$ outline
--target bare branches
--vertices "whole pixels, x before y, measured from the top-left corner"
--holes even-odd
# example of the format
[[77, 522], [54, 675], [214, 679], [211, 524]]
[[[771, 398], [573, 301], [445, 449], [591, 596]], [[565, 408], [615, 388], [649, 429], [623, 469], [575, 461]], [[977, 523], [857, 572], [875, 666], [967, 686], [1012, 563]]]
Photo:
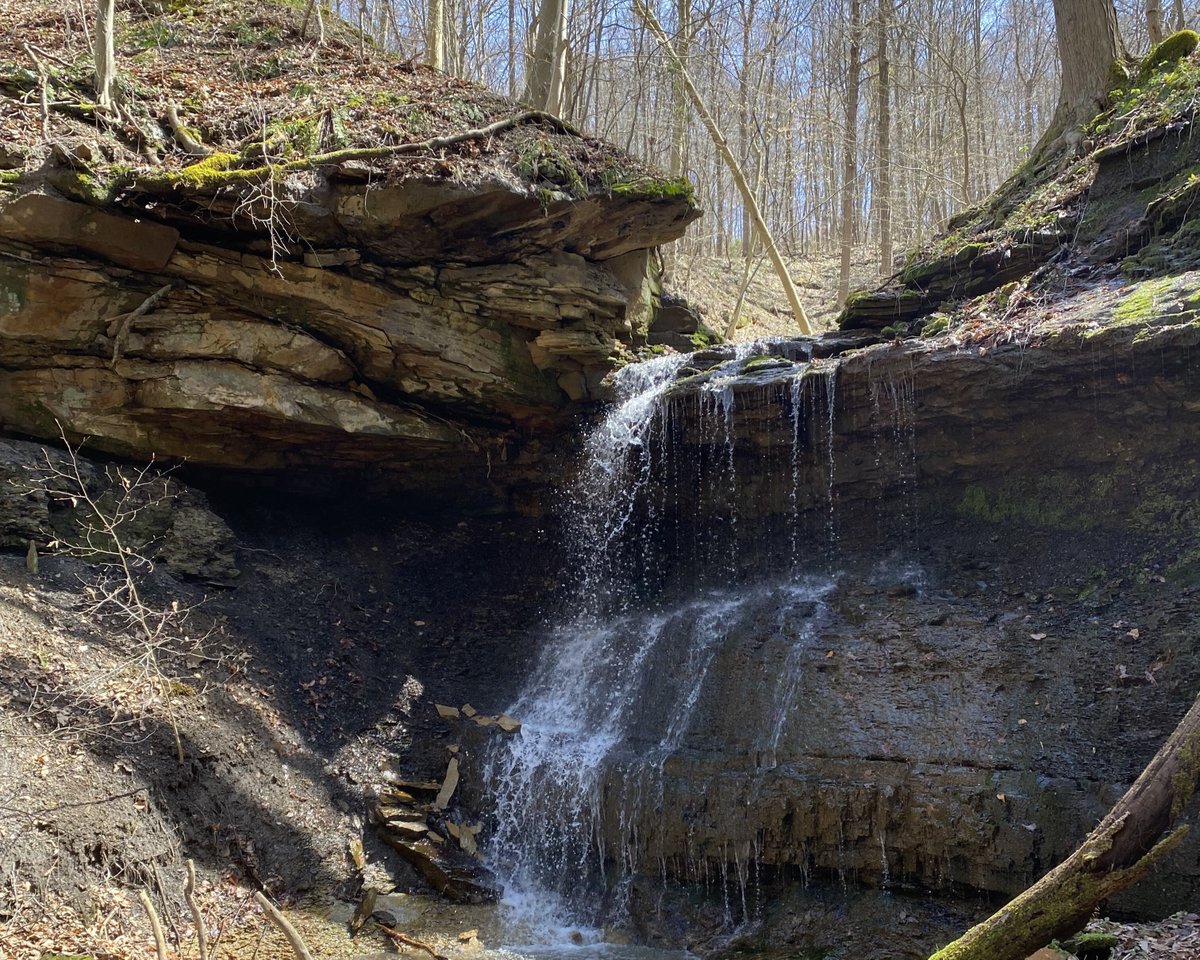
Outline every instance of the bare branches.
[[139, 893], [138, 898], [150, 921], [155, 943], [157, 960], [167, 960], [166, 946], [160, 919], [147, 891], [143, 889]]
[[261, 891], [255, 893], [254, 899], [260, 906], [265, 914], [284, 934], [292, 948], [297, 960], [313, 960], [312, 956], [307, 945], [302, 937], [295, 928], [267, 898]]
[[194, 861], [189, 858], [186, 862], [186, 879], [184, 889], [184, 897], [192, 916], [197, 938], [199, 960], [208, 960], [208, 951], [207, 928], [202, 914], [196, 899], [196, 875]]
[[141, 512], [157, 507], [172, 497], [166, 477], [153, 462], [133, 471], [112, 467], [106, 472], [111, 487], [103, 493], [95, 493], [78, 457], [78, 447], [72, 446], [63, 433], [65, 452], [59, 456], [45, 455], [45, 473], [36, 488], [55, 500], [71, 503], [82, 517], [78, 536], [52, 541], [50, 546], [94, 564], [99, 569], [95, 580], [84, 587], [92, 615], [105, 618], [134, 637], [137, 652], [133, 661], [120, 669], [134, 666], [161, 697], [174, 740], [178, 763], [185, 763], [174, 699], [175, 681], [163, 668], [163, 655], [178, 656], [186, 642], [183, 627], [191, 610], [175, 601], [161, 606], [147, 601], [141, 590], [142, 578], [153, 571], [154, 565], [147, 553], [148, 544], [129, 540]]

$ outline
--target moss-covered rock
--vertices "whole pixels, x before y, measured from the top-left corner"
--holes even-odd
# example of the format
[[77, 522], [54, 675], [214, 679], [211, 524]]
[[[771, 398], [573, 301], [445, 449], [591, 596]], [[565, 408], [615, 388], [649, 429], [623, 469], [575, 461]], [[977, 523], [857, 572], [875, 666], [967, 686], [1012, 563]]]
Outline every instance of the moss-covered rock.
[[1139, 68], [1139, 77], [1144, 80], [1165, 66], [1171, 65], [1192, 54], [1200, 43], [1200, 35], [1188, 28], [1172, 34], [1153, 47], [1142, 61]]

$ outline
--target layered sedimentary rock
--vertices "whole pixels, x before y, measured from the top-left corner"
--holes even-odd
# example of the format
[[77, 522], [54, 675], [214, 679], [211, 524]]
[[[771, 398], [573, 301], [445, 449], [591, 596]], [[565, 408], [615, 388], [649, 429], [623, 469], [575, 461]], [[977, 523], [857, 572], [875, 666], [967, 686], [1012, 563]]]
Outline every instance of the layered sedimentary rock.
[[[610, 371], [643, 342], [660, 300], [651, 253], [699, 216], [688, 183], [661, 175], [610, 145], [466, 81], [397, 61], [340, 23], [313, 36], [298, 9], [272, 0], [259, 0], [234, 12], [214, 5], [128, 13], [121, 80], [138, 94], [122, 98], [119, 122], [95, 107], [89, 67], [72, 68], [74, 38], [51, 4], [30, 0], [11, 28], [65, 65], [41, 79], [21, 64], [0, 64], [0, 429], [38, 437], [93, 437], [93, 448], [137, 459], [155, 455], [218, 470], [267, 472], [307, 489], [323, 474], [339, 474], [392, 493], [500, 497], [530, 465]], [[40, 90], [55, 105], [41, 123], [29, 122]]]
[[[0, 325], [0, 425], [21, 433], [53, 438], [60, 422], [70, 436], [93, 436], [95, 447], [137, 459], [155, 455], [213, 467], [259, 470], [365, 465], [418, 476], [413, 485], [466, 472], [481, 474], [515, 454], [531, 432], [558, 419], [571, 402], [589, 397], [622, 353], [644, 337], [653, 309], [647, 250], [677, 234], [694, 214], [686, 202], [593, 199], [546, 210], [529, 194], [496, 186], [473, 191], [422, 184], [386, 189], [330, 188], [324, 217], [309, 209], [305, 237], [316, 247], [295, 260], [252, 253], [220, 238], [188, 239], [189, 225], [157, 223], [67, 200], [47, 188], [17, 195], [0, 206], [0, 285], [5, 309]], [[419, 224], [439, 223], [440, 244], [422, 234]], [[322, 254], [321, 239], [338, 242], [336, 251]], [[453, 246], [459, 232], [481, 241]]]
[[[667, 862], [671, 871], [694, 880], [750, 862], [806, 876], [830, 872], [922, 890], [967, 886], [1012, 895], [1071, 851], [1151, 757], [1189, 705], [1200, 682], [1200, 632], [1196, 628], [1200, 518], [1193, 506], [1200, 455], [1198, 274], [1187, 273], [1146, 286], [1094, 288], [1030, 316], [1024, 343], [940, 338], [889, 343], [789, 341], [762, 344], [751, 358], [720, 348], [694, 355], [665, 394], [657, 431], [645, 445], [661, 489], [648, 489], [646, 519], [682, 558], [681, 597], [707, 582], [766, 582], [791, 566], [829, 578], [830, 591], [820, 605], [793, 603], [786, 591], [738, 587], [745, 610], [720, 644], [679, 747], [647, 785], [630, 792], [614, 774], [608, 843], [634, 836], [637, 862]], [[1200, 887], [1194, 842], [1124, 902], [1152, 910], [1184, 908]], [[793, 676], [783, 732], [770, 742], [775, 677]], [[662, 798], [649, 806], [620, 799], [638, 792]], [[655, 749], [633, 736], [628, 755]]]

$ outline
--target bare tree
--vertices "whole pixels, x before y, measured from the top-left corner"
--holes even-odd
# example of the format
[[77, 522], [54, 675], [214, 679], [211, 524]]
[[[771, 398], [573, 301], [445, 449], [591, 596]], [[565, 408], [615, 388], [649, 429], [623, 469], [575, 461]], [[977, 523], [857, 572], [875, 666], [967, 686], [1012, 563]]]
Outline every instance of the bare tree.
[[93, 40], [93, 47], [95, 67], [95, 87], [98, 106], [106, 111], [113, 109], [115, 102], [114, 92], [116, 77], [114, 37], [115, 0], [97, 0], [95, 30]]
[[1045, 140], [1051, 140], [1091, 119], [1106, 102], [1114, 63], [1126, 55], [1120, 39], [1113, 0], [1053, 0], [1059, 55], [1062, 73], [1059, 99], [1055, 118]]
[[556, 114], [562, 113], [567, 58], [566, 25], [568, 0], [541, 0], [537, 21], [534, 44], [524, 98], [534, 108]]

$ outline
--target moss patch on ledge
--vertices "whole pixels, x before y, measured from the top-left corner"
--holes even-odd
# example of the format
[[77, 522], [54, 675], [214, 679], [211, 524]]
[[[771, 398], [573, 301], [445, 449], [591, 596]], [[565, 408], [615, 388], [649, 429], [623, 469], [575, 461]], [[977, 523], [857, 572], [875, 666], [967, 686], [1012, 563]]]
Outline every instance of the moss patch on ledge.
[[682, 200], [690, 204], [694, 203], [695, 197], [694, 187], [687, 178], [660, 178], [642, 175], [626, 180], [608, 183], [608, 192], [615, 197], [644, 200]]

